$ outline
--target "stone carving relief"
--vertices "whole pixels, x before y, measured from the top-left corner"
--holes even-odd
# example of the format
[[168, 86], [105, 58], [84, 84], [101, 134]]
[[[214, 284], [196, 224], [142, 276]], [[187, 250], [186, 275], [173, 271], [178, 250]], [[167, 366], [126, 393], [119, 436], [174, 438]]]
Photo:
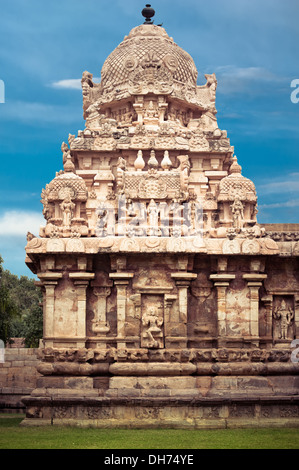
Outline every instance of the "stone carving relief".
[[84, 243], [80, 240], [75, 238], [70, 238], [72, 239], [67, 240], [66, 245], [66, 250], [67, 252], [78, 253], [84, 253], [85, 251], [85, 247]]
[[243, 225], [244, 215], [244, 207], [241, 201], [237, 195], [232, 205], [230, 206], [232, 211], [233, 219], [233, 226], [237, 231], [238, 232], [242, 229]]
[[161, 234], [161, 230], [159, 228], [158, 217], [159, 215], [157, 206], [154, 200], [152, 198], [148, 206], [148, 216], [149, 220], [148, 233], [149, 236], [157, 236]]
[[74, 215], [75, 204], [72, 202], [70, 193], [68, 194], [60, 205], [63, 215], [63, 219], [62, 223], [65, 228], [69, 228], [71, 227], [71, 223]]
[[[194, 234], [197, 230], [194, 218], [197, 214], [196, 201], [197, 197], [195, 193], [189, 190], [189, 180], [190, 164], [188, 155], [179, 155], [177, 159], [179, 163], [178, 168], [172, 168], [173, 163], [167, 150], [159, 164], [154, 150], [150, 151], [148, 162], [140, 149], [134, 162], [134, 170], [128, 168], [125, 158], [119, 157], [116, 170], [115, 193], [118, 197], [118, 211], [116, 227], [116, 234], [126, 235], [130, 237], [137, 236], [178, 236], [190, 229]], [[108, 211], [112, 218], [114, 210], [112, 205], [111, 214], [105, 207], [105, 203], [100, 203], [98, 210], [98, 217], [102, 220], [97, 224], [103, 227], [101, 234], [97, 229], [97, 236], [106, 236], [107, 227], [113, 225], [107, 223]], [[190, 227], [184, 227], [182, 211], [186, 209], [181, 204], [185, 201], [190, 203]], [[112, 183], [109, 192], [113, 192]], [[109, 196], [109, 201], [113, 199]]]
[[93, 74], [89, 73], [90, 72], [84, 71], [82, 76], [81, 83], [82, 88], [83, 100], [84, 117], [86, 118], [86, 111], [96, 98], [96, 94], [95, 92], [98, 86], [93, 83]]
[[276, 298], [273, 309], [274, 329], [274, 338], [282, 340], [288, 340], [293, 339], [294, 335], [293, 333], [294, 315], [294, 311], [290, 304], [290, 300], [283, 298], [282, 299]]
[[163, 296], [149, 295], [142, 295], [142, 315], [141, 322], [142, 326], [141, 333], [141, 347], [145, 347], [155, 349], [163, 348], [164, 344], [163, 323], [164, 323], [163, 314], [164, 303], [163, 302]]
[[42, 231], [42, 235], [50, 238], [86, 236], [88, 233], [88, 224], [86, 214], [85, 205], [87, 200], [88, 194], [87, 188], [84, 180], [75, 173], [75, 167], [72, 161], [70, 153], [67, 151], [64, 166], [64, 172], [59, 172], [53, 180], [43, 190], [41, 196], [41, 201], [44, 207], [43, 212], [44, 216], [47, 221], [47, 225]]
[[257, 211], [256, 206], [257, 200], [255, 188], [254, 184], [249, 179], [242, 176], [241, 173], [241, 167], [237, 162], [237, 158], [233, 157], [230, 169], [230, 175], [221, 179], [219, 186], [219, 193], [217, 199], [220, 204], [220, 220], [221, 225], [231, 226], [235, 229], [236, 233], [240, 233], [244, 228], [253, 227], [256, 223], [256, 215]]
[[232, 240], [225, 240], [223, 243], [222, 248], [223, 254], [240, 254], [241, 252], [240, 244], [239, 240], [234, 239]]
[[242, 243], [242, 253], [247, 254], [258, 254], [260, 251], [260, 245], [258, 240], [250, 239], [246, 240]]

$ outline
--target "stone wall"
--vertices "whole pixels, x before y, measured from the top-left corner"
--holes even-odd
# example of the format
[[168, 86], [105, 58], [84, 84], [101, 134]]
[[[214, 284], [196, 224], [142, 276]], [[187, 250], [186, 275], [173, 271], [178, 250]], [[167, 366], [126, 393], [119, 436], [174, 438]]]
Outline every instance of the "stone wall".
[[29, 395], [36, 386], [37, 379], [40, 375], [36, 370], [37, 362], [38, 364], [37, 353], [38, 349], [20, 348], [6, 348], [4, 351], [4, 362], [0, 363], [0, 408], [1, 412], [24, 412], [24, 406], [21, 400], [23, 396]]

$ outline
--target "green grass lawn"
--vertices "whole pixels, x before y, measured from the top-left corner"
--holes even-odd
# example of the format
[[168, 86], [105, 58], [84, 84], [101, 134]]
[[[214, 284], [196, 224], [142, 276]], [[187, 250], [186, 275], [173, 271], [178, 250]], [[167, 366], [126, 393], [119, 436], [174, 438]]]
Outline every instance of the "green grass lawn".
[[12, 416], [1, 414], [0, 419], [0, 449], [153, 449], [247, 449], [299, 449], [299, 428], [265, 429], [237, 429], [201, 430], [151, 429], [145, 430], [77, 428], [52, 426], [38, 427], [24, 427], [18, 426], [24, 416], [16, 415]]

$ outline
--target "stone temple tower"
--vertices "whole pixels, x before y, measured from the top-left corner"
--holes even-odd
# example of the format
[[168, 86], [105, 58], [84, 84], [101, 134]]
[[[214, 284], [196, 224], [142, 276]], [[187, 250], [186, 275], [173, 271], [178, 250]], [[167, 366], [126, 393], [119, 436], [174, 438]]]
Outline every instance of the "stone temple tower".
[[83, 72], [82, 83], [85, 129], [62, 144], [63, 168], [41, 193], [45, 223], [37, 237], [31, 236], [26, 247], [26, 264], [38, 277], [43, 294], [44, 333], [41, 347], [38, 386], [25, 400], [27, 416], [23, 424], [64, 423], [99, 426], [188, 426], [193, 427], [288, 423], [299, 424], [298, 360], [295, 347], [299, 332], [299, 275], [298, 270], [299, 234], [290, 226], [261, 226], [257, 221], [257, 197], [254, 183], [244, 176], [225, 131], [218, 128], [215, 104], [217, 82], [215, 74], [206, 74], [206, 85], [197, 86], [197, 69], [191, 56], [177, 45], [162, 27], [152, 24], [153, 9], [147, 5], [143, 12], [145, 23], [134, 28], [104, 62], [100, 83], [94, 83], [92, 73]]

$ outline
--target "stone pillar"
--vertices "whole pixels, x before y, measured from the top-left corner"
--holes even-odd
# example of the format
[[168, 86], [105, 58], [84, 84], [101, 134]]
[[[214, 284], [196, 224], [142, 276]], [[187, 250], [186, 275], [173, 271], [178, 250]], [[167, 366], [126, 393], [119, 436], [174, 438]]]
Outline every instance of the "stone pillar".
[[143, 123], [144, 105], [144, 100], [143, 96], [138, 96], [136, 97], [135, 98], [135, 103], [133, 103], [133, 108], [135, 109], [137, 116], [137, 122], [141, 124]]
[[273, 308], [273, 297], [272, 295], [269, 295], [265, 296], [261, 299], [264, 304], [266, 310], [265, 327], [265, 333], [266, 339], [272, 340], [272, 335], [273, 337], [272, 330], [272, 322], [273, 314], [272, 316]]
[[109, 277], [114, 280], [114, 284], [117, 290], [117, 337], [118, 349], [122, 349], [126, 347], [125, 336], [126, 307], [127, 303], [127, 286], [130, 280], [134, 277], [134, 273], [119, 272], [117, 273], [110, 273]]
[[175, 295], [164, 294], [164, 320], [165, 324], [169, 324], [169, 323], [171, 320], [171, 310], [174, 302], [177, 298], [177, 296]]
[[227, 333], [227, 322], [226, 301], [226, 297], [227, 289], [231, 280], [235, 279], [235, 275], [231, 274], [222, 273], [218, 274], [214, 274], [209, 277], [214, 283], [215, 288], [216, 286], [217, 292], [217, 313], [218, 335], [218, 346], [225, 345], [226, 341]]
[[93, 293], [96, 295], [98, 299], [97, 306], [97, 310], [96, 321], [105, 324], [107, 320], [106, 319], [106, 301], [107, 297], [111, 294], [111, 290], [110, 287], [94, 287]]
[[[95, 317], [92, 321], [91, 331], [95, 334], [101, 336], [105, 336], [109, 333], [110, 329], [110, 325], [107, 321], [107, 298], [111, 293], [111, 288], [108, 286], [101, 287], [97, 286], [94, 286], [93, 292], [97, 297], [97, 309]], [[98, 347], [106, 347], [105, 341], [99, 341]]]
[[54, 333], [54, 323], [55, 301], [55, 288], [58, 283], [58, 280], [62, 278], [62, 273], [50, 272], [45, 272], [43, 273], [38, 273], [37, 275], [41, 281], [42, 284], [45, 289], [44, 292], [44, 300], [43, 323], [43, 337], [44, 347], [53, 347]]
[[187, 330], [188, 308], [188, 290], [191, 281], [197, 278], [197, 274], [184, 272], [178, 272], [176, 273], [172, 273], [171, 276], [174, 280], [178, 290], [178, 294], [179, 306], [178, 314], [174, 314], [170, 316], [170, 321], [174, 323], [180, 324], [181, 329], [183, 327], [184, 332], [181, 339], [180, 343], [181, 347], [187, 347]]
[[267, 278], [266, 274], [251, 273], [253, 274], [244, 274], [243, 277], [247, 282], [250, 294], [250, 309], [249, 328], [249, 332], [252, 342], [255, 346], [259, 346], [259, 290], [262, 285], [262, 281]]
[[95, 275], [94, 273], [75, 272], [69, 274], [70, 279], [72, 279], [76, 288], [77, 296], [77, 308], [76, 331], [76, 336], [74, 339], [78, 345], [76, 347], [80, 348], [80, 347], [84, 348], [86, 340], [86, 290], [89, 283], [91, 279], [94, 279]]

